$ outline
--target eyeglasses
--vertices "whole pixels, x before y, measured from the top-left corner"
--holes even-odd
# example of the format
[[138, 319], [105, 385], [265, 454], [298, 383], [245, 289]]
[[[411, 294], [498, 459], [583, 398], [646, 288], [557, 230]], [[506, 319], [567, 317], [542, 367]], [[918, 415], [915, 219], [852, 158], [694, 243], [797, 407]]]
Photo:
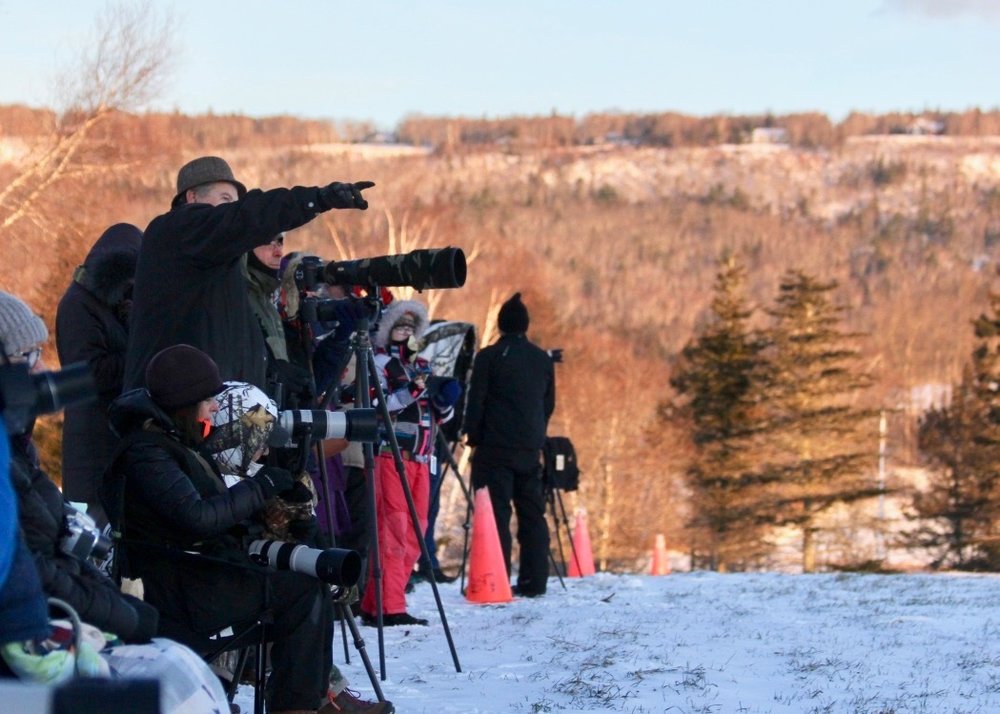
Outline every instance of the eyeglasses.
[[42, 349], [40, 346], [27, 351], [7, 356], [9, 363], [14, 364], [19, 364], [26, 363], [29, 369], [34, 368], [41, 356]]
[[395, 331], [396, 330], [405, 330], [411, 332], [415, 332], [415, 325], [408, 323], [399, 323], [395, 325], [391, 328]]

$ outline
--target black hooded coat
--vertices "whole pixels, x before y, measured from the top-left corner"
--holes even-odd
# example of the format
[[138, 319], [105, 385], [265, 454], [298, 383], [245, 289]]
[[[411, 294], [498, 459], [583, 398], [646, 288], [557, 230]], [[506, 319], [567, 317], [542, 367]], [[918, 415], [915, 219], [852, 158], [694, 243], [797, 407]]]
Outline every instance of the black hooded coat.
[[68, 500], [98, 504], [98, 488], [101, 476], [117, 440], [109, 429], [106, 414], [109, 405], [122, 391], [127, 341], [127, 312], [142, 234], [134, 225], [121, 223], [109, 227], [94, 244], [59, 303], [56, 316], [56, 343], [60, 362], [64, 365], [83, 361], [93, 370], [98, 396], [96, 403], [80, 406], [71, 406], [66, 409], [63, 433], [63, 489]]

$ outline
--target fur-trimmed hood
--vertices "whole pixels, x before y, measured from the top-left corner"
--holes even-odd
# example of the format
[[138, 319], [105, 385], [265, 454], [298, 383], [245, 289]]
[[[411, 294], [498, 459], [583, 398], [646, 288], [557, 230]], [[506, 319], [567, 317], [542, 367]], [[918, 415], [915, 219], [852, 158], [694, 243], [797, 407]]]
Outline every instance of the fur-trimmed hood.
[[418, 339], [422, 336], [429, 324], [427, 309], [422, 303], [412, 300], [392, 300], [383, 310], [373, 342], [376, 347], [383, 348], [388, 347], [391, 330], [393, 326], [406, 312], [414, 315], [416, 322], [416, 327], [412, 336]]
[[123, 223], [110, 226], [94, 244], [83, 263], [77, 270], [73, 278], [102, 302], [111, 307], [115, 307], [123, 301], [134, 278], [142, 235], [142, 231], [134, 225]]

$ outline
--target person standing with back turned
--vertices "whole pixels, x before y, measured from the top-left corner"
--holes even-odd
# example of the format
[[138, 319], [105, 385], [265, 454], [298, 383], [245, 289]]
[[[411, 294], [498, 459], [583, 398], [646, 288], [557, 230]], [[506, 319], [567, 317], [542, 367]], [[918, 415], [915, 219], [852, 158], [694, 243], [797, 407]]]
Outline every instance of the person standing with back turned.
[[474, 360], [468, 395], [464, 428], [468, 445], [474, 448], [472, 459], [472, 482], [474, 488], [488, 487], [507, 570], [510, 576], [512, 539], [510, 531], [511, 501], [517, 514], [520, 564], [514, 593], [526, 597], [542, 596], [546, 591], [548, 572], [549, 536], [545, 513], [546, 503], [540, 469], [540, 457], [546, 434], [547, 424], [555, 406], [555, 378], [552, 360], [546, 352], [527, 339], [529, 315], [518, 291], [502, 306], [498, 315], [499, 341], [479, 351]]

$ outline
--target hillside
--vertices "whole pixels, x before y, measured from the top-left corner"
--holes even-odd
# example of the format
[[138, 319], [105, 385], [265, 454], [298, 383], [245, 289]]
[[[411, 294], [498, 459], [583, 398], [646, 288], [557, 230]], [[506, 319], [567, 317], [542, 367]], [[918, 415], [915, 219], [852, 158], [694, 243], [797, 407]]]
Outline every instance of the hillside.
[[[569, 434], [576, 442], [585, 476], [580, 492], [567, 495], [567, 506], [585, 505], [591, 512], [596, 551], [611, 564], [640, 556], [657, 531], [682, 544], [683, 494], [669, 465], [673, 447], [652, 430], [655, 405], [667, 396], [670, 362], [704, 317], [719, 256], [731, 250], [750, 267], [749, 293], [759, 307], [772, 302], [780, 275], [792, 266], [841, 282], [838, 298], [847, 308], [849, 326], [868, 335], [860, 345], [877, 385], [864, 397], [872, 405], [898, 410], [890, 421], [891, 470], [913, 464], [912, 428], [917, 410], [928, 405], [912, 395], [939, 394], [959, 373], [973, 343], [969, 320], [985, 308], [995, 277], [1000, 225], [1000, 138], [988, 136], [850, 136], [829, 149], [748, 143], [671, 148], [614, 143], [523, 149], [500, 144], [453, 152], [392, 145], [341, 144], [317, 127], [278, 133], [259, 143], [222, 140], [240, 134], [218, 117], [194, 144], [174, 143], [162, 120], [147, 128], [134, 117], [127, 133], [95, 133], [73, 169], [33, 199], [31, 211], [3, 230], [7, 255], [2, 287], [26, 298], [52, 326], [56, 302], [92, 241], [111, 223], [128, 220], [142, 227], [169, 204], [176, 167], [198, 153], [225, 155], [245, 184], [264, 187], [373, 179], [372, 209], [360, 215], [328, 214], [288, 236], [287, 246], [335, 259], [401, 252], [418, 247], [460, 245], [470, 258], [467, 286], [425, 294], [434, 315], [473, 322], [485, 333], [490, 309], [519, 289], [532, 311], [532, 335], [542, 346], [564, 348], [566, 361], [557, 367], [559, 402], [551, 432]], [[0, 134], [0, 191], [33, 164], [43, 140], [8, 129]], [[8, 221], [17, 201], [0, 205], [0, 221]], [[877, 436], [872, 426], [873, 469]]]

